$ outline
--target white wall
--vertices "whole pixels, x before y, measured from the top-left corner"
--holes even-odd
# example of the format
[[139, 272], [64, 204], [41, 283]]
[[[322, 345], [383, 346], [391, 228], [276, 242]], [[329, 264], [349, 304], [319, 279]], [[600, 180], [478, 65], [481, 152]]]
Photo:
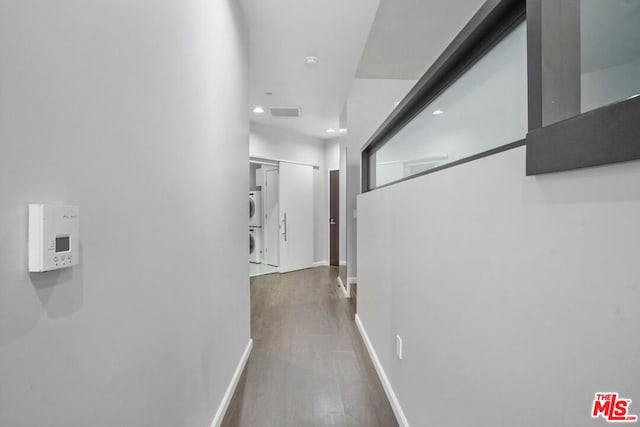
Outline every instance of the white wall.
[[[341, 279], [346, 282], [347, 251], [346, 244], [348, 229], [348, 224], [346, 219], [347, 201], [347, 155], [348, 133], [343, 133], [338, 137], [339, 149], [339, 167], [340, 171], [339, 178], [340, 182], [339, 195], [339, 203], [340, 207], [339, 218], [340, 229], [339, 246], [339, 253], [340, 275]], [[345, 100], [339, 120], [339, 128], [348, 130], [347, 115], [347, 106]]]
[[325, 141], [325, 146], [324, 150], [325, 156], [325, 166], [327, 171], [340, 169], [340, 138], [336, 137]]
[[[334, 170], [340, 170], [340, 137], [326, 139], [324, 149], [325, 179], [327, 183], [327, 191], [326, 196], [327, 202], [326, 209], [324, 213], [324, 217], [328, 222], [330, 211], [330, 192], [329, 171]], [[330, 243], [329, 226], [326, 227], [327, 237], [326, 258], [329, 260]], [[339, 222], [339, 241], [345, 241], [343, 235], [347, 236], [344, 232], [342, 223]], [[343, 259], [344, 256], [339, 243], [339, 259]], [[342, 186], [341, 181], [338, 187]], [[337, 221], [341, 221], [339, 217]], [[339, 206], [339, 213], [341, 209]]]
[[356, 249], [357, 229], [357, 222], [354, 212], [356, 208], [356, 197], [360, 192], [361, 187], [360, 166], [362, 148], [377, 129], [393, 110], [396, 102], [401, 101], [416, 82], [412, 80], [377, 79], [354, 79], [348, 97], [346, 105], [346, 118], [348, 131], [346, 146], [346, 177], [347, 187], [346, 191], [347, 257], [347, 275], [354, 279], [357, 275], [357, 253]]
[[281, 160], [305, 163], [317, 166], [314, 170], [314, 262], [327, 262], [328, 240], [327, 242], [328, 225], [327, 221], [328, 203], [327, 197], [328, 185], [326, 177], [324, 141], [319, 139], [297, 133], [283, 129], [254, 122], [250, 123], [250, 157], [274, 160]]
[[[640, 327], [640, 186], [640, 162], [633, 162], [535, 177], [525, 177], [525, 147], [519, 148], [360, 195], [359, 200], [358, 261], [358, 312], [411, 426], [418, 426], [582, 426], [595, 423], [589, 416], [595, 392], [616, 391], [626, 398], [638, 399], [640, 395], [640, 342], [637, 338]], [[403, 336], [404, 358], [400, 361], [395, 356], [395, 334]]]
[[250, 122], [250, 156], [258, 158], [306, 163], [321, 166], [324, 160], [324, 147], [323, 140], [284, 129], [271, 126], [255, 122]]
[[[93, 0], [27, 1], [0, 0], [0, 195], [0, 426], [97, 426], [209, 426], [249, 339], [246, 192], [248, 187], [247, 38], [244, 21], [235, 1], [174, 0], [104, 1]], [[50, 273], [27, 274], [27, 204], [31, 202], [80, 204], [81, 210], [81, 259], [78, 267]]]
[[261, 187], [256, 185], [256, 174], [257, 170], [261, 168], [263, 166], [262, 164], [254, 163], [250, 163], [249, 166], [249, 191], [261, 191]]
[[[341, 226], [339, 248], [340, 266], [344, 266], [344, 271], [346, 275], [347, 257], [347, 237], [349, 224], [347, 220], [347, 146], [347, 137], [340, 137], [340, 196], [339, 200], [340, 208], [340, 213], [339, 222]], [[342, 278], [346, 280], [346, 276]]]

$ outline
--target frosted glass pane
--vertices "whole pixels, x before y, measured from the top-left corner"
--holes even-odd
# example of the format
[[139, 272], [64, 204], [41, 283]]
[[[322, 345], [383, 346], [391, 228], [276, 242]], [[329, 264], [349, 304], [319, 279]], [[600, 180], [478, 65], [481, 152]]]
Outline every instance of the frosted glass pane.
[[372, 167], [375, 163], [375, 171], [371, 170], [371, 188], [376, 187], [513, 142], [523, 139], [528, 129], [526, 24], [522, 23], [432, 102], [408, 124], [395, 135], [372, 156]]
[[580, 5], [581, 110], [585, 112], [629, 97], [640, 93], [640, 0], [581, 0]]

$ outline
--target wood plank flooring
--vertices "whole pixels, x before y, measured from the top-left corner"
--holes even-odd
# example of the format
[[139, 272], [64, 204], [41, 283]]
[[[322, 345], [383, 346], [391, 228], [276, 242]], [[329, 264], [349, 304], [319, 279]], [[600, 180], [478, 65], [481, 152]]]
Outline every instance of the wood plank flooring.
[[354, 322], [354, 309], [347, 299], [340, 296], [336, 281], [337, 268], [319, 267], [292, 273], [267, 275], [251, 278], [251, 325], [254, 347], [222, 424], [226, 427], [304, 427], [309, 426], [390, 427], [398, 425], [386, 396]]

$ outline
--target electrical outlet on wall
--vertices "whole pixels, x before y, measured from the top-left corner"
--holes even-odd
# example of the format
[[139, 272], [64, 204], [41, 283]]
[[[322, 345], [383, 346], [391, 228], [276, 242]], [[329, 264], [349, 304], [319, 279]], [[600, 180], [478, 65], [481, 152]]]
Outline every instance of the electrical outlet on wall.
[[398, 359], [402, 360], [403, 356], [403, 345], [402, 338], [398, 335], [396, 335], [396, 352]]

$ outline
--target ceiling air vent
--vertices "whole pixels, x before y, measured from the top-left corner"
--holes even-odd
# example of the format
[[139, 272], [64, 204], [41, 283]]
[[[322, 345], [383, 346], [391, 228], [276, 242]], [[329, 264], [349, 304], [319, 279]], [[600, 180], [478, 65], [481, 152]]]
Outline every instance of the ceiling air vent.
[[271, 107], [270, 109], [272, 117], [300, 117], [301, 111], [300, 107]]

